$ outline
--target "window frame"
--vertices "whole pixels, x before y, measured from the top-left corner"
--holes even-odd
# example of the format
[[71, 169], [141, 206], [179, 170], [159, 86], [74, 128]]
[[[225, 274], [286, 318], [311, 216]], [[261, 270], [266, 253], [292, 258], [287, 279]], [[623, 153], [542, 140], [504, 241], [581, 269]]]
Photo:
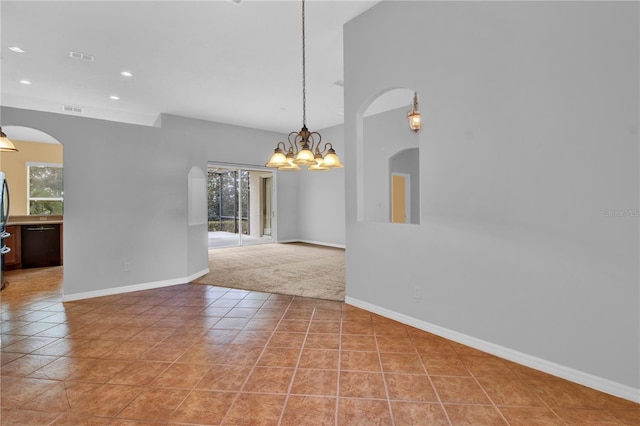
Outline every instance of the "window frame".
[[64, 186], [62, 191], [63, 197], [52, 197], [48, 198], [40, 197], [32, 197], [30, 192], [31, 188], [30, 182], [31, 180], [30, 167], [40, 167], [57, 168], [64, 169], [62, 163], [33, 162], [26, 162], [26, 212], [28, 216], [31, 216], [31, 201], [61, 201], [64, 210]]

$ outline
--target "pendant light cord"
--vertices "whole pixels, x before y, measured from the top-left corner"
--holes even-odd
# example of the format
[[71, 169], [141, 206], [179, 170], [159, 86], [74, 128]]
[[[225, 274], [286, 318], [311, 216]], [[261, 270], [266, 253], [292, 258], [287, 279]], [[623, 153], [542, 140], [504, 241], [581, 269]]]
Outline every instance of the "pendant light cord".
[[302, 71], [303, 105], [303, 127], [306, 127], [306, 75], [305, 52], [305, 2], [306, 1], [302, 0]]

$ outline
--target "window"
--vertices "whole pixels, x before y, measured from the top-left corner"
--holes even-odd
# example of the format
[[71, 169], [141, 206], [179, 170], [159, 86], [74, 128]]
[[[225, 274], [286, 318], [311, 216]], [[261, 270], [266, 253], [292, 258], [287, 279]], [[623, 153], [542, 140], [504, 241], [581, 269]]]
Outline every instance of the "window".
[[40, 163], [27, 163], [27, 189], [28, 215], [63, 215], [63, 169], [62, 164]]

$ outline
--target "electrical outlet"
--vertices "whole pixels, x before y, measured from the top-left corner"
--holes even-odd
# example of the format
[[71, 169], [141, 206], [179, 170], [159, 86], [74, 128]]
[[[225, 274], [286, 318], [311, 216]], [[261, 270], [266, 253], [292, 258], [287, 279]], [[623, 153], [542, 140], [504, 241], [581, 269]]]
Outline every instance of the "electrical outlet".
[[421, 288], [418, 286], [414, 286], [413, 289], [413, 297], [416, 299], [421, 299], [422, 297]]
[[127, 261], [123, 262], [123, 270], [126, 272], [130, 271], [131, 266], [130, 262], [125, 262]]

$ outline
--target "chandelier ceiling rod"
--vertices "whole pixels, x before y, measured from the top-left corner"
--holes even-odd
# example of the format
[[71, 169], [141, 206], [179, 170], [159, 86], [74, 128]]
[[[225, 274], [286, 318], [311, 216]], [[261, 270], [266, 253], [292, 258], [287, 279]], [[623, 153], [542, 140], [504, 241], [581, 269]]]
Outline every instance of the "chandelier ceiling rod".
[[305, 0], [302, 0], [302, 80], [303, 128], [298, 132], [291, 132], [288, 136], [288, 148], [285, 142], [281, 141], [277, 144], [273, 154], [266, 166], [276, 168], [279, 170], [291, 170], [296, 171], [300, 170], [300, 165], [308, 166], [308, 170], [313, 171], [327, 171], [333, 168], [341, 168], [343, 167], [331, 143], [327, 141], [321, 149], [321, 135], [317, 132], [311, 132], [307, 129], [306, 122], [306, 52], [305, 29]]
[[306, 62], [305, 33], [305, 2], [306, 1], [302, 0], [302, 84], [303, 106], [303, 127], [306, 127]]

